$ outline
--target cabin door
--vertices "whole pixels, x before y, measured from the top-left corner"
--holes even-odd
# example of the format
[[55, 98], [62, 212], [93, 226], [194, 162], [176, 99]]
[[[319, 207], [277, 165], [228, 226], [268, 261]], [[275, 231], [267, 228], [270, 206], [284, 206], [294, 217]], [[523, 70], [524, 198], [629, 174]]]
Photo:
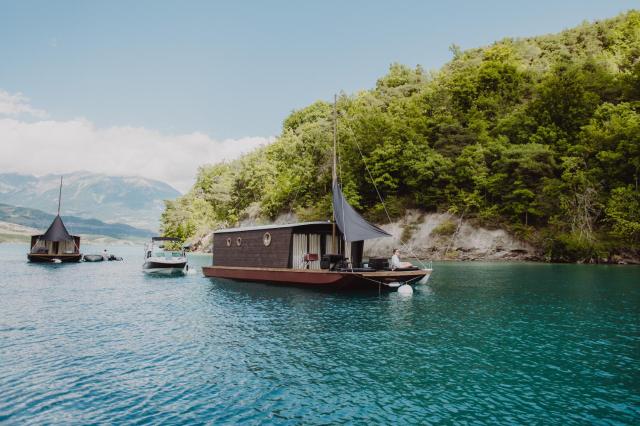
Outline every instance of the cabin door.
[[54, 242], [53, 243], [53, 253], [51, 254], [59, 254], [59, 243], [60, 242], [56, 241]]

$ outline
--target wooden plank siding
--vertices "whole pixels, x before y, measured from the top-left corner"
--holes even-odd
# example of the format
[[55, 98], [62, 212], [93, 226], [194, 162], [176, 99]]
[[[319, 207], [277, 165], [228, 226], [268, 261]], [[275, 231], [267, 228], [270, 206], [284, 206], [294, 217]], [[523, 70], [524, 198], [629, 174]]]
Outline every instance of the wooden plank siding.
[[[213, 244], [213, 259], [214, 265], [231, 266], [285, 268], [290, 267], [289, 263], [292, 234], [292, 228], [276, 228], [278, 229], [243, 231], [215, 234]], [[264, 245], [263, 239], [265, 232], [269, 232], [271, 236], [271, 243], [268, 247]], [[227, 246], [227, 238], [231, 238], [231, 245]], [[237, 245], [237, 238], [241, 238], [241, 245]]]
[[[213, 265], [218, 266], [274, 268], [300, 268], [302, 264], [302, 259], [293, 259], [294, 249], [294, 234], [298, 236], [296, 240], [295, 252], [300, 258], [306, 252], [312, 252], [321, 255], [331, 252], [331, 243], [332, 226], [329, 222], [325, 224], [300, 224], [282, 227], [243, 230], [237, 229], [227, 231], [223, 230], [214, 233], [213, 250]], [[350, 243], [353, 267], [359, 267], [362, 260], [363, 241]], [[337, 229], [338, 250], [343, 253], [344, 243], [341, 239], [341, 235]], [[267, 231], [271, 236], [271, 242], [269, 246], [264, 245], [263, 238]], [[313, 269], [318, 269], [321, 262], [317, 261], [310, 265]], [[242, 239], [239, 246], [237, 243], [238, 238]], [[232, 244], [227, 245], [228, 238]], [[306, 250], [301, 246], [306, 245]]]

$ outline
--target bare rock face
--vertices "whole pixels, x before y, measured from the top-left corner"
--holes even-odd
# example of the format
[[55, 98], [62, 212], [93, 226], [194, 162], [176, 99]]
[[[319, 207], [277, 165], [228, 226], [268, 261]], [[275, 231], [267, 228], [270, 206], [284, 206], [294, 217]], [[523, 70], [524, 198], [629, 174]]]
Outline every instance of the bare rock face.
[[213, 246], [213, 232], [210, 232], [205, 235], [187, 241], [187, 243], [191, 245], [191, 251], [205, 253], [211, 253]]
[[[378, 239], [365, 242], [365, 255], [372, 256], [390, 256], [394, 248], [400, 248], [405, 257], [415, 256], [423, 259], [444, 260], [538, 260], [534, 248], [512, 236], [503, 230], [490, 230], [480, 227], [476, 227], [464, 220], [446, 213], [437, 213], [425, 214], [411, 209], [402, 220], [381, 227], [395, 237]], [[400, 242], [402, 237], [406, 240], [405, 246]]]

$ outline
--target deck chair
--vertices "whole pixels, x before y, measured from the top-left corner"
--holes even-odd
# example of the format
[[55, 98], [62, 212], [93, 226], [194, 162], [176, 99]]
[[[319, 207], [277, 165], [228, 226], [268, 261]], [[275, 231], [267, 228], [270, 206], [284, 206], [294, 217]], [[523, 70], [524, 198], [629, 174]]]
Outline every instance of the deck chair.
[[303, 259], [303, 269], [309, 269], [311, 265], [311, 262], [318, 261], [319, 259], [319, 255], [315, 253], [305, 253]]

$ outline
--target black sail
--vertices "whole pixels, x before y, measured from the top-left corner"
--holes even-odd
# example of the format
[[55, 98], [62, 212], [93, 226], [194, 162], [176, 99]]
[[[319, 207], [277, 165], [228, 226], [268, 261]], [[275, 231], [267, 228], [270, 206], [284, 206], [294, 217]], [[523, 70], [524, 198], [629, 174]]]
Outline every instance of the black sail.
[[339, 228], [342, 232], [347, 242], [359, 241], [391, 236], [392, 235], [365, 220], [347, 201], [344, 196], [339, 185], [334, 180], [333, 187], [333, 204], [334, 218]]

